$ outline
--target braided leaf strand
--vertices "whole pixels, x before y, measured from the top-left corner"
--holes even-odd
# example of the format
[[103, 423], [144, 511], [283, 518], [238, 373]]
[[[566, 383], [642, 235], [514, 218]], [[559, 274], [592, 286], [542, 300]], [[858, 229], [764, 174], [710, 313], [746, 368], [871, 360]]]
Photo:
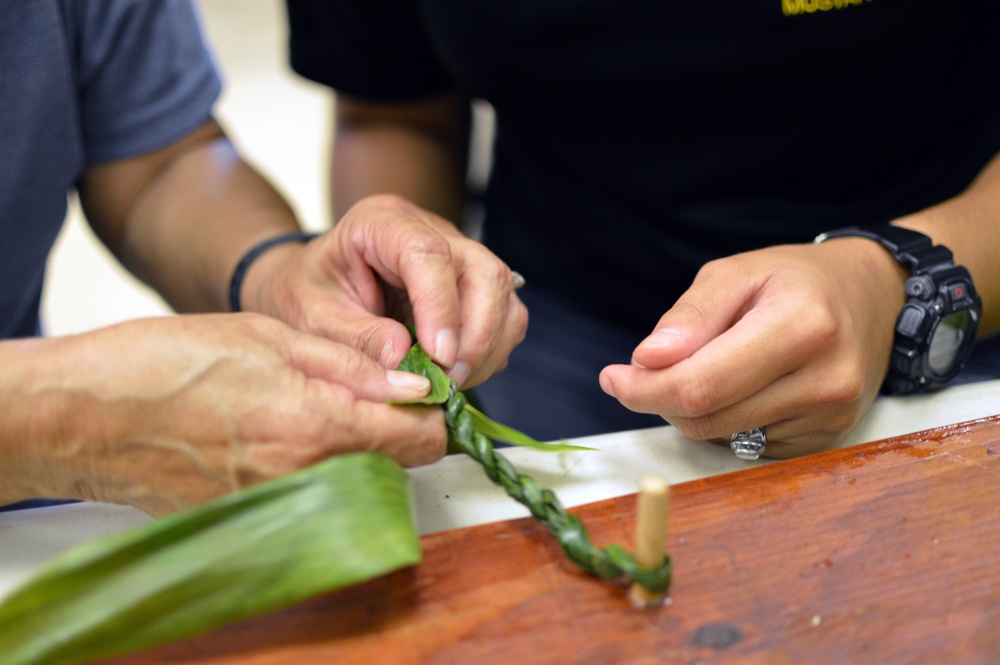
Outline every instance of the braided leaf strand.
[[655, 568], [644, 568], [622, 547], [615, 544], [601, 550], [593, 544], [584, 526], [578, 517], [566, 513], [554, 491], [541, 488], [533, 478], [517, 472], [505, 457], [498, 454], [489, 438], [475, 429], [471, 416], [466, 409], [467, 399], [452, 380], [448, 400], [444, 403], [450, 443], [479, 463], [492, 481], [503, 487], [507, 494], [527, 508], [535, 520], [548, 529], [557, 539], [565, 555], [585, 572], [610, 580], [628, 578], [653, 593], [663, 593], [670, 587], [672, 572], [672, 559], [666, 555], [662, 564]]

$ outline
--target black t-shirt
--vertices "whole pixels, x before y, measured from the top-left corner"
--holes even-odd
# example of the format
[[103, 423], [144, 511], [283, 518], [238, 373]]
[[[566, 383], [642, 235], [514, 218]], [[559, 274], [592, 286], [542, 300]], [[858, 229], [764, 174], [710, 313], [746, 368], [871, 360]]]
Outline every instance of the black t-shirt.
[[456, 89], [491, 102], [498, 118], [493, 170], [487, 193], [484, 241], [537, 289], [544, 289], [586, 315], [635, 327], [639, 341], [690, 284], [698, 268], [709, 259], [779, 243], [804, 242], [830, 228], [892, 220], [960, 193], [1000, 148], [1000, 2], [990, 0], [474, 0], [288, 0], [292, 64], [300, 74], [354, 96], [391, 102], [416, 99]]

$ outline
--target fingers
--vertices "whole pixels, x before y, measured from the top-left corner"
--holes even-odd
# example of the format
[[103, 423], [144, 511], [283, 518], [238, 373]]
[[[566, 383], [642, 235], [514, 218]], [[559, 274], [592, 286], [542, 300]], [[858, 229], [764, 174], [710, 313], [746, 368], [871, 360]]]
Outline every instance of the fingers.
[[798, 377], [786, 377], [749, 398], [731, 406], [703, 416], [690, 418], [678, 416], [669, 417], [669, 421], [691, 439], [729, 442], [731, 434], [762, 426], [767, 436], [766, 457], [788, 457], [831, 447], [843, 441], [847, 433], [855, 426], [870, 403], [861, 395], [844, 387], [840, 389], [824, 385], [823, 381], [808, 381]]
[[319, 431], [325, 442], [323, 456], [357, 450], [377, 451], [388, 455], [404, 466], [416, 466], [435, 462], [445, 455], [447, 439], [441, 407], [397, 406], [386, 403], [392, 401], [407, 401], [426, 396], [430, 390], [430, 382], [424, 377], [406, 372], [386, 369], [358, 350], [317, 337], [288, 330], [291, 364], [314, 382], [323, 382], [315, 389], [321, 393], [326, 404], [318, 409], [307, 409], [305, 413], [323, 413], [331, 422], [325, 422]]
[[421, 466], [439, 461], [445, 455], [447, 446], [447, 432], [444, 422], [443, 410], [438, 405], [420, 406], [397, 406], [364, 402], [358, 406], [357, 425], [353, 433], [356, 440], [368, 442], [368, 450], [380, 452], [389, 456], [405, 467]]
[[732, 257], [706, 265], [682, 300], [664, 316], [654, 332], [634, 352], [632, 365], [611, 365], [600, 373], [601, 387], [633, 411], [659, 414], [692, 439], [726, 441], [732, 433], [764, 425], [768, 434], [768, 456], [787, 456], [838, 444], [855, 425], [874, 399], [883, 376], [890, 340], [873, 341], [872, 329], [890, 329], [873, 316], [884, 309], [859, 294], [849, 298], [833, 276], [845, 261], [820, 261], [812, 246], [785, 246]]
[[396, 367], [410, 347], [410, 335], [405, 324], [413, 322], [420, 345], [460, 384], [478, 383], [503, 367], [511, 350], [523, 339], [527, 324], [527, 310], [513, 292], [510, 268], [484, 246], [465, 237], [451, 223], [396, 196], [378, 195], [362, 199], [345, 214], [333, 230], [273, 267], [264, 298], [261, 310], [300, 329], [356, 347], [388, 369]]
[[453, 262], [451, 247], [447, 239], [430, 225], [425, 212], [401, 198], [392, 196], [375, 196], [362, 200], [347, 213], [342, 222], [349, 225], [349, 251], [364, 263], [355, 266], [354, 275], [372, 269], [390, 286], [405, 291], [413, 311], [420, 343], [432, 358], [444, 367], [452, 368], [457, 358], [461, 313], [459, 301], [458, 275]]
[[283, 473], [309, 465], [330, 456], [354, 452], [378, 452], [388, 455], [404, 466], [410, 467], [433, 463], [443, 457], [446, 451], [447, 437], [443, 409], [437, 405], [396, 405], [360, 399], [349, 388], [312, 378], [296, 397], [295, 404], [288, 404], [289, 413], [280, 423], [262, 414], [245, 426], [254, 433], [243, 435], [246, 440], [277, 440], [277, 445], [256, 446], [254, 464], [266, 474]]
[[463, 344], [458, 365], [460, 365], [468, 359], [466, 366], [477, 368], [464, 380], [460, 381], [458, 376], [452, 375], [462, 388], [470, 388], [479, 384], [506, 367], [508, 358], [514, 347], [524, 340], [528, 324], [528, 310], [516, 295], [511, 294], [507, 303], [507, 314], [502, 324], [491, 329], [498, 337], [495, 342], [491, 339], [477, 347], [472, 344], [466, 345], [467, 336], [463, 335]]
[[[50, 446], [59, 462], [58, 495], [128, 503], [157, 514], [206, 500], [244, 486], [276, 478], [333, 455], [359, 451], [379, 451], [408, 466], [430, 463], [444, 455], [447, 436], [441, 407], [394, 406], [387, 401], [416, 399], [427, 394], [430, 384], [422, 377], [387, 370], [356, 349], [299, 332], [268, 316], [245, 313], [222, 315], [192, 315], [133, 321], [82, 335], [65, 338], [52, 348], [59, 365], [73, 368], [49, 388], [73, 398], [73, 436]], [[122, 363], [107, 364], [109, 348]]]
[[[846, 437], [846, 433], [840, 432], [818, 432], [808, 431], [795, 421], [778, 423], [764, 427], [767, 440], [767, 445], [761, 457], [771, 459], [787, 459], [834, 448], [842, 444]], [[729, 448], [731, 444], [731, 436], [707, 440], [711, 443]], [[783, 433], [782, 428], [793, 426], [806, 433], [799, 435], [790, 435]]]
[[467, 239], [450, 222], [394, 196], [375, 196], [359, 202], [342, 220], [353, 226], [336, 228], [334, 232], [349, 235], [348, 252], [356, 258], [351, 271], [368, 312], [350, 323], [357, 330], [365, 330], [366, 352], [393, 368], [408, 348], [400, 345], [400, 327], [387, 326], [382, 316], [399, 315], [401, 308], [392, 308], [393, 293], [383, 293], [384, 302], [366, 295], [371, 278], [362, 273], [374, 271], [389, 288], [405, 298], [407, 311], [411, 313], [420, 345], [462, 386], [472, 377], [480, 382], [503, 367], [512, 348], [523, 339], [527, 324], [527, 311], [513, 292], [511, 271], [502, 261], [480, 243]]
[[[746, 399], [800, 366], [806, 353], [803, 346], [790, 343], [790, 335], [785, 332], [784, 319], [773, 321], [765, 311], [754, 317], [741, 319], [731, 328], [665, 369], [649, 369], [635, 366], [613, 365], [604, 369], [600, 375], [601, 387], [631, 410], [646, 413], [659, 413], [665, 417], [676, 416], [692, 417], [710, 413]], [[687, 340], [696, 338], [694, 332]]]
[[[527, 310], [514, 293], [512, 273], [508, 266], [484, 246], [463, 236], [447, 221], [427, 211], [421, 211], [421, 218], [448, 242], [452, 271], [450, 277], [455, 285], [455, 291], [440, 289], [440, 282], [432, 282], [432, 276], [415, 273], [404, 277], [419, 341], [425, 346], [425, 340], [433, 338], [437, 349], [454, 350], [454, 363], [450, 365], [441, 361], [438, 356], [431, 354], [439, 363], [450, 369], [449, 374], [460, 386], [469, 386], [481, 382], [504, 367], [509, 353], [525, 336], [527, 325]], [[459, 312], [459, 325], [456, 336], [451, 329], [438, 327], [437, 312], [452, 308], [436, 308], [433, 299], [423, 297], [426, 292], [437, 298], [454, 296]]]
[[633, 362], [639, 366], [652, 369], [667, 367], [686, 358], [733, 325], [741, 316], [755, 296], [756, 286], [752, 281], [740, 278], [734, 279], [734, 268], [729, 262], [717, 261], [705, 265], [699, 273], [691, 287], [679, 298], [677, 302], [660, 320], [651, 334], [639, 344], [633, 353]]
[[430, 391], [430, 382], [424, 377], [406, 372], [386, 369], [362, 352], [342, 344], [331, 342], [325, 339], [288, 330], [292, 365], [308, 376], [347, 387], [360, 399], [381, 402], [414, 400], [426, 396]]
[[[827, 363], [789, 373], [753, 394], [727, 405], [695, 411], [688, 411], [661, 406], [671, 401], [668, 392], [661, 393], [659, 406], [652, 387], [669, 385], [663, 376], [675, 370], [648, 370], [627, 366], [616, 366], [604, 370], [621, 370], [624, 376], [617, 377], [615, 385], [629, 386], [622, 403], [634, 410], [659, 414], [691, 439], [729, 443], [730, 434], [755, 427], [765, 427], [768, 441], [765, 457], [789, 457], [828, 448], [840, 444], [870, 405], [876, 393], [867, 389], [863, 372], [851, 370], [848, 364], [839, 369]], [[629, 390], [650, 393], [637, 400], [631, 398]], [[642, 408], [634, 408], [637, 403], [645, 404]]]

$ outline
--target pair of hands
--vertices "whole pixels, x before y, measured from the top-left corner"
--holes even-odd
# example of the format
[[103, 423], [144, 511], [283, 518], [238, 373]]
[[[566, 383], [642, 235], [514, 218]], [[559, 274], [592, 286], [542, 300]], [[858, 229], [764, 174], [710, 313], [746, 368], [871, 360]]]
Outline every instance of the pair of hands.
[[[465, 386], [476, 385], [504, 367], [508, 355], [525, 334], [528, 313], [511, 289], [510, 270], [484, 247], [464, 237], [447, 222], [394, 196], [375, 196], [358, 202], [332, 231], [306, 245], [281, 246], [264, 255], [247, 276], [244, 307], [267, 314], [188, 316], [132, 322], [66, 340], [83, 384], [67, 388], [88, 398], [118, 431], [89, 437], [84, 467], [53, 468], [46, 494], [128, 503], [152, 513], [167, 512], [248, 484], [276, 477], [330, 455], [356, 450], [379, 450], [410, 466], [433, 462], [445, 453], [446, 434], [440, 409], [389, 405], [424, 395], [429, 387], [419, 378], [392, 372], [411, 343], [404, 321], [414, 320], [421, 344]], [[842, 239], [818, 245], [779, 246], [707, 263], [691, 287], [634, 352], [632, 365], [609, 366], [600, 375], [601, 386], [630, 409], [660, 415], [691, 438], [727, 442], [731, 432], [766, 425], [771, 456], [791, 456], [838, 444], [874, 401], [888, 361], [894, 317], [902, 303], [902, 290], [885, 287], [906, 275], [879, 247], [862, 239]]]
[[[866, 412], [877, 395], [889, 361], [895, 318], [903, 304], [904, 269], [878, 245], [867, 240], [845, 238], [821, 244], [776, 246], [707, 263], [689, 289], [634, 352], [632, 366], [608, 366], [600, 375], [601, 386], [630, 410], [659, 414], [690, 438], [728, 444], [731, 433], [766, 425], [769, 456], [789, 457], [838, 445]], [[511, 350], [523, 339], [527, 322], [524, 307], [512, 292], [510, 270], [481, 245], [462, 236], [451, 224], [396, 197], [379, 196], [365, 199], [346, 214], [332, 233], [281, 259], [281, 268], [272, 271], [270, 288], [260, 280], [255, 308], [307, 331], [360, 349], [386, 367], [395, 367], [409, 346], [409, 333], [399, 321], [415, 317], [420, 343], [465, 386], [475, 385], [502, 369]]]
[[[393, 371], [412, 344], [406, 323], [414, 323], [421, 346], [461, 385], [473, 387], [504, 367], [511, 350], [525, 337], [528, 311], [513, 292], [511, 270], [483, 246], [465, 237], [452, 224], [396, 196], [370, 196], [353, 206], [331, 231], [305, 245], [291, 244], [273, 248], [252, 265], [244, 282], [243, 307], [269, 316], [186, 317], [192, 345], [217, 358], [218, 371], [199, 372], [189, 392], [171, 391], [196, 411], [212, 403], [218, 412], [190, 423], [200, 440], [192, 455], [206, 463], [181, 462], [186, 468], [170, 475], [187, 479], [190, 489], [168, 488], [162, 495], [184, 503], [199, 501], [226, 490], [272, 478], [336, 453], [378, 449], [407, 467], [430, 463], [445, 455], [447, 434], [440, 408], [396, 406], [388, 402], [411, 400], [427, 395], [430, 386], [424, 378]], [[176, 358], [176, 368], [161, 375], [166, 379], [193, 366], [190, 358]], [[217, 327], [215, 336], [200, 328]], [[195, 473], [199, 465], [213, 474]]]
[[[191, 315], [134, 321], [71, 337], [6, 343], [19, 370], [0, 383], [0, 400], [25, 413], [37, 411], [28, 430], [52, 432], [43, 444], [11, 453], [6, 459], [25, 458], [23, 480], [0, 477], [0, 499], [15, 500], [31, 496], [69, 497], [129, 504], [155, 515], [173, 511], [253, 483], [275, 478], [334, 454], [367, 450], [382, 451], [407, 467], [430, 463], [445, 455], [447, 435], [441, 408], [391, 405], [425, 396], [430, 388], [425, 378], [393, 371], [412, 344], [405, 322], [414, 322], [421, 344], [464, 386], [476, 385], [504, 366], [511, 349], [525, 337], [528, 311], [513, 292], [510, 269], [480, 244], [463, 237], [450, 223], [394, 196], [372, 196], [357, 203], [331, 231], [309, 243], [275, 246], [251, 266], [244, 283], [243, 306], [257, 313]], [[16, 346], [38, 344], [46, 351], [32, 357]]]
[[659, 414], [690, 438], [728, 444], [731, 433], [763, 426], [768, 437], [767, 457], [789, 457], [839, 445], [874, 401], [887, 370], [896, 315], [904, 304], [903, 290], [906, 274], [885, 250], [868, 240], [844, 238], [817, 245], [777, 246], [721, 259], [705, 265], [690, 288], [660, 320], [654, 332], [635, 348], [631, 364], [605, 367], [599, 378], [603, 389], [634, 411]]

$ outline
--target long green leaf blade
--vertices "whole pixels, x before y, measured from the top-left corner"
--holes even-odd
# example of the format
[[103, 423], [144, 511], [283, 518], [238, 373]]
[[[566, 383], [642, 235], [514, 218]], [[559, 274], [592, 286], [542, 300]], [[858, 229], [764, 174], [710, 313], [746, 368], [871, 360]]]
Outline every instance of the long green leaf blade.
[[494, 421], [470, 404], [466, 404], [465, 409], [471, 416], [475, 429], [492, 440], [505, 442], [514, 445], [549, 452], [560, 452], [580, 450], [597, 450], [590, 447], [561, 443], [543, 443], [515, 429]]
[[72, 550], [7, 599], [0, 609], [0, 660], [6, 665], [73, 663], [130, 652], [187, 637], [248, 617], [288, 605], [317, 594], [354, 584], [420, 561], [421, 555], [411, 508], [408, 477], [394, 461], [377, 453], [336, 456], [291, 476], [240, 491], [202, 506]]

